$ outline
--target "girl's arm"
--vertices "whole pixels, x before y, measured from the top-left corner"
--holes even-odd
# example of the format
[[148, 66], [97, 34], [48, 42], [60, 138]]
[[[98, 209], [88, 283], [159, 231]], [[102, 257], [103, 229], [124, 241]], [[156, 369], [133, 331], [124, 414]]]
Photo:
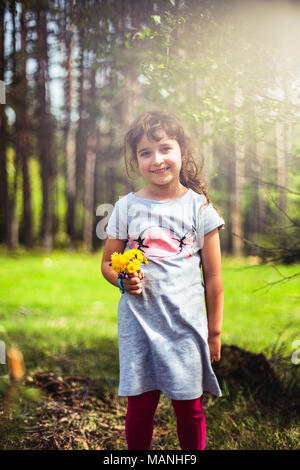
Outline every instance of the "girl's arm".
[[201, 252], [201, 257], [203, 269], [204, 284], [208, 326], [208, 339], [211, 355], [211, 362], [220, 360], [221, 339], [222, 322], [223, 318], [224, 294], [221, 267], [221, 250], [218, 229], [216, 228], [204, 236], [204, 243]]
[[112, 238], [108, 237], [105, 243], [102, 258], [101, 271], [106, 280], [115, 286], [119, 287], [118, 279], [118, 275], [109, 265], [111, 261], [111, 254], [114, 252], [123, 253], [126, 245], [126, 241]]
[[[118, 274], [114, 271], [110, 265], [111, 259], [111, 254], [114, 252], [123, 253], [126, 245], [126, 241], [112, 238], [108, 237], [105, 243], [102, 258], [101, 272], [106, 280], [115, 286], [119, 288], [118, 278]], [[135, 273], [131, 274], [129, 279], [123, 279], [123, 283], [128, 293], [133, 295], [137, 295], [141, 294], [142, 290], [141, 278], [141, 274]]]

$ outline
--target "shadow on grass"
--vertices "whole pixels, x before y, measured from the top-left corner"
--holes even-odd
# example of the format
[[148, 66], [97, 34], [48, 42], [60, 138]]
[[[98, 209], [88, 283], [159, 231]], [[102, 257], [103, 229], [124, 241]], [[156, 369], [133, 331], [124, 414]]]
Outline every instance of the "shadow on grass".
[[[26, 351], [27, 365], [27, 374], [11, 414], [7, 433], [1, 444], [2, 449], [78, 449], [119, 450], [126, 449], [125, 431], [124, 427], [127, 399], [117, 395], [118, 379], [119, 374], [117, 341], [103, 338], [86, 348], [84, 342], [53, 350], [37, 350], [29, 346]], [[254, 354], [235, 345], [222, 345], [222, 361], [213, 365], [224, 395], [220, 399], [208, 394], [204, 398], [204, 407], [207, 426], [206, 449], [295, 449], [299, 447], [300, 368], [293, 364], [290, 357], [283, 356], [281, 347], [274, 348], [269, 359], [263, 354]], [[152, 444], [152, 450], [172, 449], [180, 449], [177, 438], [176, 421], [171, 401], [162, 394], [155, 417], [155, 425]], [[0, 393], [4, 398], [10, 383], [6, 377], [0, 389]]]
[[[87, 344], [79, 338], [71, 343], [69, 339], [64, 341], [63, 339], [54, 341], [51, 337], [48, 338], [37, 335], [31, 334], [27, 338], [23, 333], [21, 338], [16, 333], [14, 336], [14, 344], [17, 344], [23, 354], [26, 372], [27, 375], [32, 375], [37, 371], [53, 371], [57, 376], [72, 375], [88, 377], [98, 383], [99, 393], [115, 387], [118, 385], [119, 367], [118, 348], [117, 339], [102, 337], [98, 337], [94, 340], [89, 339], [89, 343]], [[6, 365], [2, 366], [2, 375], [8, 372]]]

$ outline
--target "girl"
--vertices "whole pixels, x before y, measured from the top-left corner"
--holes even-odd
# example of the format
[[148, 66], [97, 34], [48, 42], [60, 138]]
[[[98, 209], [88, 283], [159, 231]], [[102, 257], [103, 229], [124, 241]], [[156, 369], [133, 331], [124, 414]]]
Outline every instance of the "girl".
[[[137, 118], [125, 136], [125, 161], [127, 166], [128, 147], [130, 151], [130, 165], [135, 164], [141, 174], [149, 183], [137, 193], [131, 192], [117, 201], [108, 223], [107, 230], [108, 237], [104, 249], [102, 261], [102, 274], [112, 284], [119, 287], [118, 275], [110, 268], [110, 257], [112, 253], [138, 247], [149, 261], [141, 273], [136, 273], [123, 281], [122, 292], [118, 307], [118, 327], [120, 378], [118, 395], [128, 397], [128, 406], [125, 421], [125, 433], [129, 450], [150, 450], [155, 414], [161, 392], [171, 399], [176, 414], [178, 439], [182, 450], [204, 450], [206, 430], [202, 401], [204, 391], [221, 397], [221, 391], [210, 363], [220, 360], [221, 332], [223, 309], [223, 293], [219, 229], [225, 224], [211, 203], [198, 173], [198, 169], [192, 155], [188, 137], [176, 115], [164, 112], [154, 111], [143, 114]], [[203, 271], [204, 285], [201, 274], [201, 265]]]

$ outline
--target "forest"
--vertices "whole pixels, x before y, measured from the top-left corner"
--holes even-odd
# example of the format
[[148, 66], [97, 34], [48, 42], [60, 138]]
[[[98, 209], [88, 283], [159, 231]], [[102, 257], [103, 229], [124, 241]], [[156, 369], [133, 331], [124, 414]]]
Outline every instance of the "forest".
[[271, 13], [266, 2], [209, 1], [83, 0], [0, 1], [0, 80], [5, 83], [6, 103], [0, 106], [1, 164], [0, 242], [13, 251], [20, 245], [28, 249], [40, 247], [48, 251], [56, 247], [83, 247], [90, 251], [98, 250], [104, 242], [97, 237], [96, 228], [104, 213], [96, 209], [104, 203], [113, 204], [129, 191], [137, 190], [142, 183], [139, 173], [125, 165], [123, 153], [123, 137], [130, 124], [140, 113], [150, 109], [165, 109], [178, 114], [183, 120], [194, 144], [194, 151], [212, 200], [226, 222], [226, 229], [222, 235], [222, 248], [229, 254], [248, 254], [262, 257], [275, 256], [289, 262], [299, 256], [299, 118], [299, 7], [296, 2], [276, 2]]

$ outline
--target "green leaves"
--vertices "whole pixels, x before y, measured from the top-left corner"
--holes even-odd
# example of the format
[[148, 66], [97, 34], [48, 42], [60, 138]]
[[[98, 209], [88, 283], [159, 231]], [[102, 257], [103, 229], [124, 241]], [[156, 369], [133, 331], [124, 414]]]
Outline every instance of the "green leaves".
[[161, 24], [161, 17], [158, 15], [152, 15], [151, 18], [152, 18], [155, 25], [157, 25]]

